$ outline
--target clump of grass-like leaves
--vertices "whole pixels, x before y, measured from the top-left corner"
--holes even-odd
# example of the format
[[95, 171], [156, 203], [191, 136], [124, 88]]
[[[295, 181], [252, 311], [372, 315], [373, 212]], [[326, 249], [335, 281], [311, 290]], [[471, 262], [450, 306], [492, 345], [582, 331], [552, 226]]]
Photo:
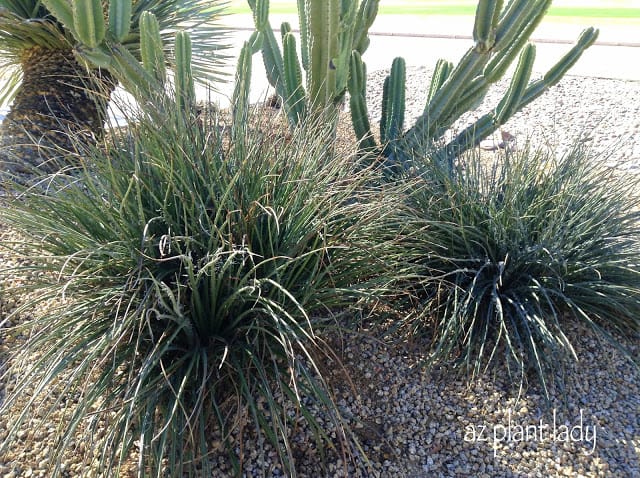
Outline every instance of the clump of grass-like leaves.
[[426, 293], [421, 316], [413, 325], [421, 330], [433, 330], [432, 361], [452, 361], [473, 376], [484, 370], [495, 360], [504, 361], [510, 372], [524, 380], [528, 371], [534, 372], [547, 394], [549, 380], [567, 357], [578, 359], [565, 330], [569, 316], [582, 321], [615, 344], [611, 331], [634, 338], [640, 329], [640, 201], [637, 178], [606, 167], [603, 160], [577, 148], [560, 159], [554, 159], [550, 153], [526, 151], [508, 154], [501, 163], [489, 166], [477, 156], [467, 157], [455, 172], [443, 171], [434, 165], [421, 187], [410, 197], [415, 229], [408, 242], [412, 261], [420, 266]]
[[[127, 131], [111, 135], [104, 147], [88, 152], [87, 166], [52, 192], [34, 188], [3, 208], [0, 221], [19, 232], [20, 243], [12, 246], [30, 260], [8, 274], [29, 272], [30, 306], [47, 306], [21, 325], [28, 335], [23, 347], [12, 351], [11, 364], [31, 362], [2, 406], [4, 411], [36, 389], [23, 410], [39, 405], [50, 384], [62, 379], [62, 393], [52, 408], [64, 401], [71, 417], [60, 425], [55, 445], [59, 455], [81, 431], [88, 440], [103, 427], [98, 471], [113, 477], [133, 453], [140, 456], [134, 467], [153, 476], [179, 476], [197, 471], [203, 476], [215, 476], [208, 458], [213, 430], [220, 433], [237, 473], [242, 471], [241, 445], [233, 435], [247, 422], [278, 450], [278, 460], [290, 477], [296, 474], [289, 431], [303, 415], [321, 451], [327, 432], [310, 414], [311, 407], [320, 407], [344, 446], [348, 442], [342, 419], [314, 360], [325, 351], [317, 332], [331, 323], [331, 313], [359, 294], [358, 285], [363, 278], [374, 276], [376, 265], [370, 260], [377, 221], [385, 215], [385, 197], [361, 198], [369, 172], [351, 170], [351, 161], [334, 153], [331, 126], [318, 123], [285, 136], [247, 128], [231, 142], [224, 124], [216, 118], [187, 118], [166, 112], [141, 118]], [[9, 447], [26, 415], [16, 419], [2, 447]], [[19, 364], [5, 371], [5, 380], [17, 372]], [[53, 462], [52, 476], [60, 472], [60, 459]], [[285, 398], [293, 407], [282, 406]]]

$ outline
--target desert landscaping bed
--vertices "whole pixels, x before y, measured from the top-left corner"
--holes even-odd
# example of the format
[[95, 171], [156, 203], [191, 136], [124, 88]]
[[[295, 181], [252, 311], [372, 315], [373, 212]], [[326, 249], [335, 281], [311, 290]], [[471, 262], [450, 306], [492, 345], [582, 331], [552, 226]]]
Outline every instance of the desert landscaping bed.
[[[336, 349], [355, 385], [356, 397], [342, 374], [335, 373], [333, 385], [337, 391], [337, 402], [370, 459], [370, 468], [359, 461], [347, 465], [331, 452], [325, 476], [441, 477], [532, 477], [541, 476], [627, 477], [640, 476], [640, 372], [610, 345], [595, 338], [591, 331], [578, 324], [571, 324], [568, 333], [581, 362], [570, 366], [562, 389], [554, 387], [550, 403], [546, 403], [537, 385], [532, 385], [517, 399], [506, 375], [496, 368], [469, 385], [443, 368], [427, 372], [419, 366], [428, 342], [382, 341], [365, 333], [335, 338]], [[502, 129], [515, 137], [514, 147], [521, 148], [528, 139], [534, 147], [548, 145], [560, 153], [579, 140], [592, 148], [595, 153], [605, 155], [622, 174], [640, 174], [640, 82], [568, 76], [537, 101], [513, 117]], [[0, 458], [0, 477], [46, 477], [51, 460], [48, 433], [54, 431], [60, 416], [43, 417], [36, 414], [21, 435], [23, 444]], [[249, 435], [238, 439], [238, 449], [244, 451], [244, 476], [286, 476], [274, 463], [275, 452], [267, 444], [254, 442]], [[298, 476], [319, 477], [319, 454], [310, 446], [302, 424], [295, 438]], [[425, 100], [420, 96], [429, 73], [425, 68], [408, 71], [407, 111], [410, 116], [420, 114]], [[78, 463], [72, 451], [63, 458], [67, 476], [101, 476], [87, 463]], [[502, 83], [472, 115], [479, 115], [496, 102], [507, 83]], [[210, 457], [222, 477], [232, 473], [227, 460], [223, 455]], [[2, 335], [2, 351], [19, 344], [21, 339], [6, 331]], [[371, 91], [370, 108], [375, 118], [381, 92]], [[636, 357], [640, 352], [640, 342], [620, 339]], [[381, 85], [384, 72], [374, 72], [369, 85]], [[4, 314], [12, 308], [12, 298], [3, 298]], [[6, 421], [0, 417], [0, 439], [6, 431]], [[368, 329], [364, 320], [362, 332], [381, 332]], [[5, 264], [13, 259], [0, 253]], [[470, 118], [464, 116], [460, 126]]]

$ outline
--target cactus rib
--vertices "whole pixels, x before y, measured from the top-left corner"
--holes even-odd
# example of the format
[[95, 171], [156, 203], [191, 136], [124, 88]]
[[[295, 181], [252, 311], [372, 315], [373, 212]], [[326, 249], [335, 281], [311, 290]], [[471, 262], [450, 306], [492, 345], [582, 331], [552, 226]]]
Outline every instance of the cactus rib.
[[254, 10], [253, 9], [255, 23], [258, 29], [262, 30], [268, 27], [269, 0], [257, 0]]
[[114, 37], [116, 41], [121, 42], [124, 40], [129, 33], [131, 23], [132, 7], [132, 0], [110, 0], [109, 7], [109, 31]]
[[397, 141], [402, 133], [404, 122], [405, 104], [406, 65], [403, 58], [399, 57], [394, 59], [388, 79], [385, 83], [384, 96], [383, 101], [386, 105], [385, 110], [386, 115], [384, 124], [385, 130], [382, 130], [383, 123], [381, 121], [381, 138], [383, 143]]
[[309, 34], [309, 29], [307, 9], [306, 0], [297, 0], [299, 23], [300, 29], [301, 51], [301, 57], [303, 69], [308, 72], [310, 66], [310, 57]]
[[140, 27], [140, 50], [143, 67], [160, 82], [164, 83], [166, 79], [165, 59], [159, 25], [156, 16], [150, 12], [146, 11], [142, 13], [139, 21]]
[[92, 48], [96, 48], [104, 40], [105, 34], [105, 24], [101, 0], [73, 0], [73, 22], [77, 38], [86, 45]]
[[176, 33], [175, 42], [175, 79], [176, 99], [179, 110], [186, 113], [190, 112], [195, 104], [195, 93], [194, 82], [191, 67], [191, 60], [192, 56], [191, 45], [191, 40], [189, 34], [183, 31]]
[[541, 82], [532, 84], [528, 87], [523, 96], [521, 107], [529, 103], [539, 96], [550, 87], [556, 84], [563, 76], [578, 60], [587, 48], [591, 46], [597, 39], [599, 31], [593, 28], [588, 28], [582, 32], [577, 42], [570, 51], [565, 54], [544, 76]]
[[366, 66], [362, 60], [358, 51], [354, 50], [351, 55], [350, 74], [348, 86], [350, 95], [350, 106], [352, 122], [355, 134], [359, 141], [359, 151], [366, 153], [373, 151], [377, 148], [371, 129], [365, 95], [366, 93]]
[[479, 0], [477, 8], [473, 33], [473, 39], [476, 44], [477, 51], [481, 53], [488, 52], [493, 46], [495, 40], [496, 30], [496, 9], [499, 8], [499, 0]]
[[425, 108], [426, 109], [438, 90], [439, 90], [450, 75], [453, 69], [453, 64], [443, 59], [439, 59], [436, 63], [432, 77], [427, 97]]
[[496, 113], [497, 121], [501, 124], [514, 114], [517, 110], [526, 88], [529, 82], [535, 58], [535, 46], [529, 43], [522, 51], [513, 77], [509, 87], [503, 98], [496, 109]]
[[286, 109], [291, 124], [297, 125], [305, 117], [305, 97], [302, 82], [302, 75], [300, 66], [297, 55], [295, 37], [289, 32], [284, 35], [283, 43], [284, 77], [285, 95], [284, 100], [287, 105]]

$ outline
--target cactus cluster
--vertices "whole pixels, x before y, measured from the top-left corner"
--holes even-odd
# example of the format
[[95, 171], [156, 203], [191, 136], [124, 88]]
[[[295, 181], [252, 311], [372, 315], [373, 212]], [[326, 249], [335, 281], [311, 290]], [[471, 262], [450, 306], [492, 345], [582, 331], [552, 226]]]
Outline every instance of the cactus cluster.
[[[260, 42], [268, 80], [282, 99], [290, 124], [296, 125], [307, 116], [308, 110], [340, 105], [348, 90], [350, 97], [351, 117], [361, 153], [368, 157], [383, 158], [385, 164], [395, 169], [406, 170], [416, 158], [430, 156], [449, 164], [461, 153], [476, 145], [506, 122], [511, 116], [559, 81], [597, 37], [598, 31], [592, 28], [586, 29], [571, 50], [540, 79], [530, 81], [536, 51], [534, 45], [528, 43], [530, 37], [548, 11], [553, 0], [511, 0], [507, 4], [502, 0], [478, 0], [473, 31], [474, 45], [466, 52], [457, 65], [445, 60], [438, 60], [428, 89], [427, 100], [423, 113], [409, 129], [405, 129], [405, 93], [406, 67], [403, 58], [396, 58], [384, 83], [380, 127], [380, 145], [375, 140], [371, 128], [366, 101], [366, 66], [361, 57], [369, 45], [368, 31], [377, 15], [379, 0], [297, 0], [300, 29], [300, 53], [289, 23], [281, 25], [282, 51], [269, 22], [269, 0], [247, 0], [251, 8]], [[517, 57], [518, 61], [508, 90], [495, 108], [448, 142], [443, 141], [444, 134], [462, 114], [476, 107], [482, 100], [491, 86], [503, 77]], [[303, 84], [303, 72], [306, 76], [306, 90]]]
[[[115, 77], [131, 91], [138, 92], [144, 87], [146, 93], [159, 86], [152, 76], [140, 63], [122, 43], [128, 34], [132, 19], [132, 0], [110, 0], [105, 10], [102, 0], [42, 0], [45, 6], [64, 26], [72, 35], [77, 43], [74, 50], [78, 58], [89, 66], [106, 69], [113, 73]], [[145, 42], [145, 33], [141, 31], [141, 45]], [[140, 26], [142, 31], [145, 22], [141, 21]], [[108, 11], [108, 20], [104, 17]]]
[[[140, 98], [149, 98], [153, 95], [164, 92], [167, 75], [166, 70], [167, 59], [164, 52], [164, 43], [160, 32], [161, 28], [157, 18], [151, 11], [137, 9], [145, 3], [136, 4], [131, 0], [110, 0], [106, 2], [99, 0], [43, 0], [43, 4], [64, 26], [71, 34], [75, 40], [74, 52], [78, 58], [90, 67], [106, 69], [131, 93]], [[175, 84], [177, 105], [182, 109], [195, 102], [195, 92], [191, 67], [191, 42], [188, 33], [178, 31], [175, 36]], [[135, 22], [139, 30], [139, 59], [134, 54], [126, 43], [130, 41], [130, 32]]]
[[[394, 60], [390, 73], [385, 80], [380, 128], [381, 145], [376, 144], [371, 130], [365, 98], [366, 88], [366, 67], [358, 51], [351, 52], [351, 75], [349, 86], [352, 120], [362, 153], [383, 156], [386, 164], [405, 171], [414, 159], [428, 155], [449, 164], [461, 153], [476, 145], [506, 122], [511, 116], [559, 81], [597, 37], [598, 31], [592, 28], [584, 30], [574, 47], [540, 79], [530, 81], [535, 55], [535, 46], [527, 43], [532, 33], [545, 15], [553, 0], [512, 0], [505, 6], [501, 0], [480, 0], [477, 7], [473, 32], [474, 44], [465, 54], [456, 66], [445, 60], [438, 60], [429, 88], [424, 112], [408, 130], [404, 130], [405, 90], [405, 63], [401, 58]], [[447, 143], [443, 144], [442, 136], [463, 113], [476, 107], [484, 97], [490, 86], [501, 78], [517, 57], [518, 62], [508, 89], [497, 106]]]
[[368, 31], [377, 15], [379, 0], [297, 0], [300, 29], [300, 51], [290, 25], [284, 22], [281, 27], [282, 50], [277, 40], [269, 21], [269, 0], [247, 0], [252, 10], [256, 29], [261, 35], [261, 50], [269, 82], [283, 100], [290, 124], [296, 125], [306, 116], [308, 111], [320, 110], [329, 105], [339, 105], [344, 99], [350, 74], [351, 52], [364, 53], [369, 44]]

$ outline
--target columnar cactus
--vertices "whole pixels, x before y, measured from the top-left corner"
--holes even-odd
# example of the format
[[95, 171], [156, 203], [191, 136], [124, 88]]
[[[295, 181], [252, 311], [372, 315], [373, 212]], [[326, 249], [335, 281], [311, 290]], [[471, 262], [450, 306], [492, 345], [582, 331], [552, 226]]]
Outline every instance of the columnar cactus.
[[121, 42], [125, 40], [129, 34], [132, 15], [132, 0], [111, 0], [109, 4], [109, 31], [113, 34], [114, 38], [117, 42]]
[[295, 37], [291, 34], [289, 24], [282, 24], [283, 40], [283, 51], [284, 55], [283, 62], [284, 68], [283, 83], [286, 96], [284, 98], [285, 104], [285, 108], [292, 124], [296, 124], [305, 117], [307, 108], [303, 84], [302, 71], [297, 54]]
[[[397, 168], [407, 167], [413, 159], [429, 154], [441, 160], [450, 162], [458, 155], [476, 145], [507, 121], [511, 116], [559, 81], [597, 37], [598, 31], [592, 28], [584, 30], [574, 47], [541, 79], [530, 81], [535, 55], [535, 46], [526, 43], [548, 10], [552, 0], [511, 0], [503, 10], [503, 2], [498, 0], [479, 0], [473, 33], [474, 45], [465, 54], [455, 68], [448, 61], [438, 60], [433, 75], [424, 112], [407, 131], [403, 131], [404, 111], [404, 87], [405, 67], [402, 59], [396, 59], [385, 83], [380, 136], [383, 146], [375, 145], [369, 123], [365, 97], [366, 84], [363, 79], [364, 65], [358, 52], [351, 53], [351, 66], [352, 78], [349, 85], [353, 126], [364, 154], [373, 152], [386, 158], [385, 163]], [[442, 136], [461, 115], [478, 105], [492, 84], [501, 79], [517, 56], [519, 60], [509, 88], [496, 108], [459, 134], [449, 143], [441, 145]]]
[[245, 134], [249, 116], [249, 107], [250, 89], [252, 69], [252, 56], [260, 50], [262, 42], [262, 34], [256, 30], [247, 42], [244, 43], [239, 56], [236, 72], [235, 85], [232, 100], [232, 113], [233, 117], [231, 134], [234, 144], [243, 145], [244, 143], [241, 139]]
[[164, 83], [166, 76], [166, 66], [165, 68], [166, 59], [164, 55], [159, 23], [156, 16], [146, 10], [140, 17], [140, 55], [142, 63], [146, 71], [151, 75], [155, 77], [158, 82]]
[[[289, 25], [282, 24], [282, 51], [268, 19], [269, 0], [247, 0], [253, 12], [256, 29], [263, 36], [262, 53], [269, 82], [284, 101], [285, 108], [290, 122], [295, 125], [310, 111], [323, 109], [327, 106], [341, 104], [347, 90], [352, 52], [364, 53], [369, 44], [368, 31], [377, 15], [379, 0], [297, 0], [300, 29], [300, 54], [297, 49], [297, 43]], [[306, 91], [303, 85], [303, 70], [306, 77]]]
[[191, 68], [192, 60], [191, 40], [188, 33], [181, 31], [176, 34], [175, 45], [176, 50], [175, 87], [175, 91], [176, 99], [179, 110], [186, 111], [193, 111], [195, 107], [195, 90], [193, 77]]

